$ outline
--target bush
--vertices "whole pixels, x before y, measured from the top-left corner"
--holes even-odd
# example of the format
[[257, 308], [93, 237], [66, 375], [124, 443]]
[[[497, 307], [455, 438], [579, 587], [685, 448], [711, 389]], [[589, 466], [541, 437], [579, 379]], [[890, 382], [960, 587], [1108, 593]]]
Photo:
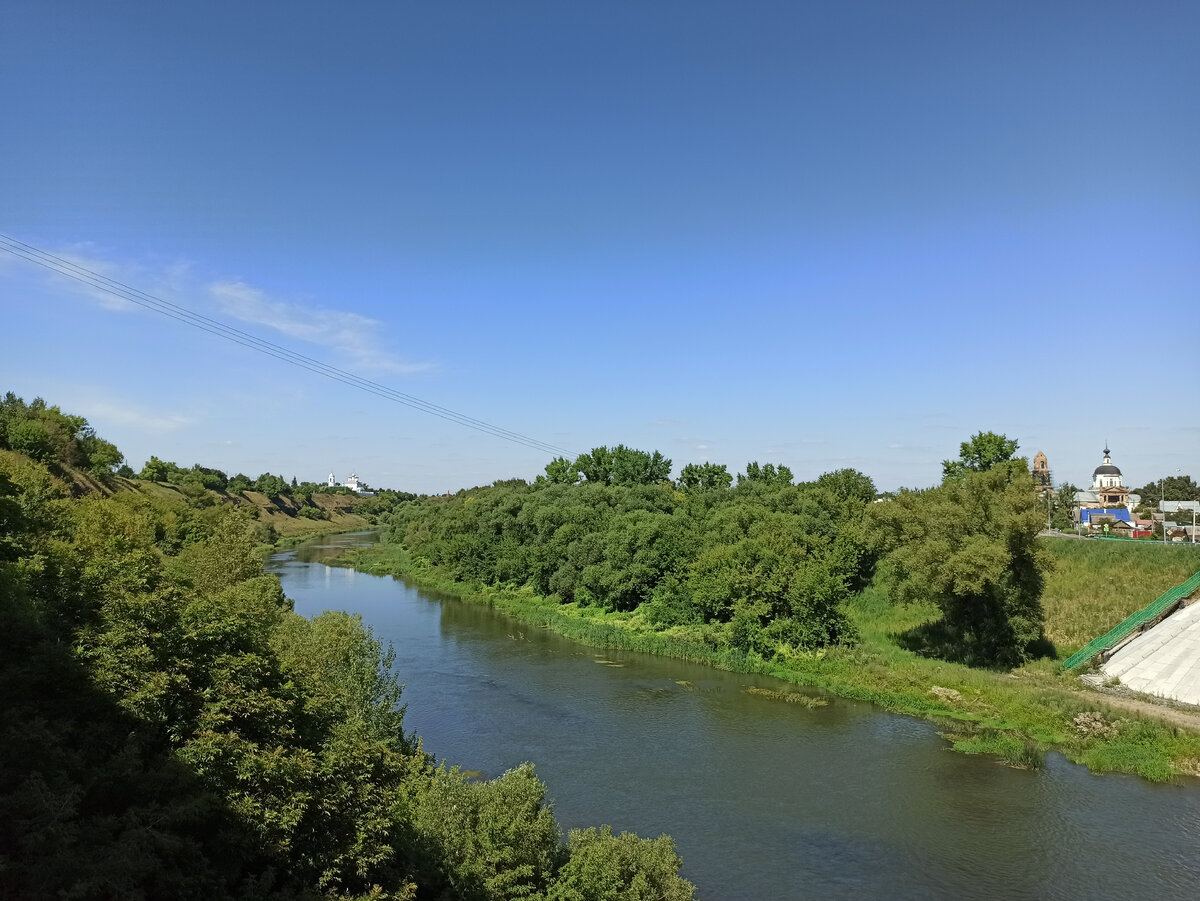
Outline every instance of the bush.
[[642, 839], [630, 833], [612, 834], [611, 827], [573, 830], [569, 833], [569, 858], [548, 894], [550, 901], [690, 901], [694, 895], [694, 886], [677, 875], [681, 861], [670, 838]]

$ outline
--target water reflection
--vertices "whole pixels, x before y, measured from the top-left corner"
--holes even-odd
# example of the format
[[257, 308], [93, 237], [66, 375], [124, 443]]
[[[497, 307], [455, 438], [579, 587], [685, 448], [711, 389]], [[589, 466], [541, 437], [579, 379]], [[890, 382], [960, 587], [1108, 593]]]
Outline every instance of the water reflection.
[[1195, 786], [1158, 786], [1128, 777], [1096, 777], [1052, 753], [1043, 772], [1014, 771], [988, 759], [951, 753], [930, 724], [838, 698], [813, 709], [748, 693], [749, 687], [788, 688], [771, 680], [716, 671], [699, 665], [617, 651], [600, 652], [507, 620], [487, 608], [431, 598], [397, 581], [326, 566], [319, 562], [373, 536], [336, 536], [276, 556], [271, 563], [302, 615], [333, 608], [359, 612], [381, 638], [394, 642], [407, 705], [406, 725], [423, 736], [427, 750], [490, 776], [526, 760], [535, 761], [565, 827], [607, 823], [647, 835], [672, 833], [701, 898], [1195, 898], [1200, 878], [1200, 790]]

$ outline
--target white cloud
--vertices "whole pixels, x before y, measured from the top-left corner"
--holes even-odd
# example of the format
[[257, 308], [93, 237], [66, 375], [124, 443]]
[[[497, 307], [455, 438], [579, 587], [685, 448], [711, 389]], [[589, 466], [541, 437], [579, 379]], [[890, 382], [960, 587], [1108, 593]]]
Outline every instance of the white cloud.
[[[74, 290], [82, 294], [104, 309], [115, 312], [135, 312], [139, 307], [130, 301], [95, 285], [103, 284], [102, 280], [94, 278], [87, 273], [93, 273], [125, 285], [132, 285], [142, 280], [145, 274], [138, 267], [120, 264], [93, 256], [91, 245], [75, 245], [70, 249], [55, 254], [68, 264], [61, 267], [62, 272], [50, 273], [51, 282], [58, 286]], [[64, 274], [75, 272], [79, 278]], [[72, 267], [89, 271], [82, 272]]]
[[671, 440], [675, 443], [686, 446], [693, 451], [707, 451], [711, 449], [712, 442], [710, 439], [697, 437], [677, 437]]
[[[406, 374], [431, 370], [432, 364], [406, 361], [385, 350], [381, 341], [384, 324], [354, 312], [307, 306], [274, 298], [262, 290], [242, 281], [218, 280], [204, 285], [187, 262], [146, 263], [124, 262], [105, 257], [90, 242], [70, 246], [53, 254], [67, 263], [58, 265], [62, 271], [45, 273], [53, 285], [82, 295], [106, 310], [121, 313], [136, 312], [144, 308], [120, 295], [123, 287], [139, 290], [155, 298], [203, 315], [222, 313], [243, 323], [266, 327], [285, 336], [332, 350], [337, 356], [334, 364], [357, 370]], [[117, 282], [114, 293], [97, 286], [104, 283], [98, 276]], [[74, 272], [79, 278], [62, 273]]]
[[350, 366], [361, 369], [406, 373], [425, 371], [431, 368], [430, 364], [405, 362], [381, 349], [377, 335], [383, 326], [377, 321], [356, 313], [304, 306], [271, 298], [264, 292], [242, 282], [220, 281], [208, 285], [208, 294], [225, 314], [246, 323], [268, 327], [288, 337], [327, 347], [338, 352]]

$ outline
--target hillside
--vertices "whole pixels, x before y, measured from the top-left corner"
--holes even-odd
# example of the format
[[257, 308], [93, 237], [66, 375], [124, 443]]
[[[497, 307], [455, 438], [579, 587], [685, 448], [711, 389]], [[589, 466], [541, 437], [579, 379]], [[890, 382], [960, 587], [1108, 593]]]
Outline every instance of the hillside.
[[[314, 494], [307, 501], [284, 493], [273, 498], [251, 489], [237, 494], [204, 488], [204, 494], [214, 503], [231, 504], [243, 509], [256, 510], [258, 521], [272, 528], [280, 539], [295, 539], [337, 531], [352, 531], [371, 527], [371, 521], [365, 514], [374, 506], [375, 498], [333, 494]], [[110, 494], [114, 491], [131, 490], [151, 496], [180, 499], [193, 503], [204, 503], [193, 490], [170, 483], [113, 477], [111, 490], [98, 485], [100, 493]], [[80, 487], [97, 481], [77, 472]]]
[[[102, 477], [62, 462], [52, 467], [74, 497], [92, 496], [109, 497], [122, 492], [136, 492], [152, 498], [188, 503], [193, 506], [210, 506], [214, 504], [230, 504], [244, 510], [255, 510], [257, 521], [269, 527], [279, 539], [292, 540], [338, 531], [350, 531], [371, 528], [370, 512], [379, 505], [376, 498], [337, 494], [314, 494], [307, 498], [284, 494], [270, 497], [253, 489], [235, 493], [192, 486], [110, 475]], [[37, 465], [25, 455], [0, 450], [30, 465]]]

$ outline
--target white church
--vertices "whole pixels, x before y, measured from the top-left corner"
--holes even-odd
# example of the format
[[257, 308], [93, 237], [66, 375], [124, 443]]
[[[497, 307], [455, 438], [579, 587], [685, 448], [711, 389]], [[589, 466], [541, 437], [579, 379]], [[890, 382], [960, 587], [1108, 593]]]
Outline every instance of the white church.
[[[347, 488], [357, 493], [363, 494], [367, 493], [365, 486], [360, 485], [360, 482], [356, 474], [352, 473], [341, 486]], [[331, 488], [338, 487], [334, 474], [332, 471], [328, 477], [328, 486]]]

